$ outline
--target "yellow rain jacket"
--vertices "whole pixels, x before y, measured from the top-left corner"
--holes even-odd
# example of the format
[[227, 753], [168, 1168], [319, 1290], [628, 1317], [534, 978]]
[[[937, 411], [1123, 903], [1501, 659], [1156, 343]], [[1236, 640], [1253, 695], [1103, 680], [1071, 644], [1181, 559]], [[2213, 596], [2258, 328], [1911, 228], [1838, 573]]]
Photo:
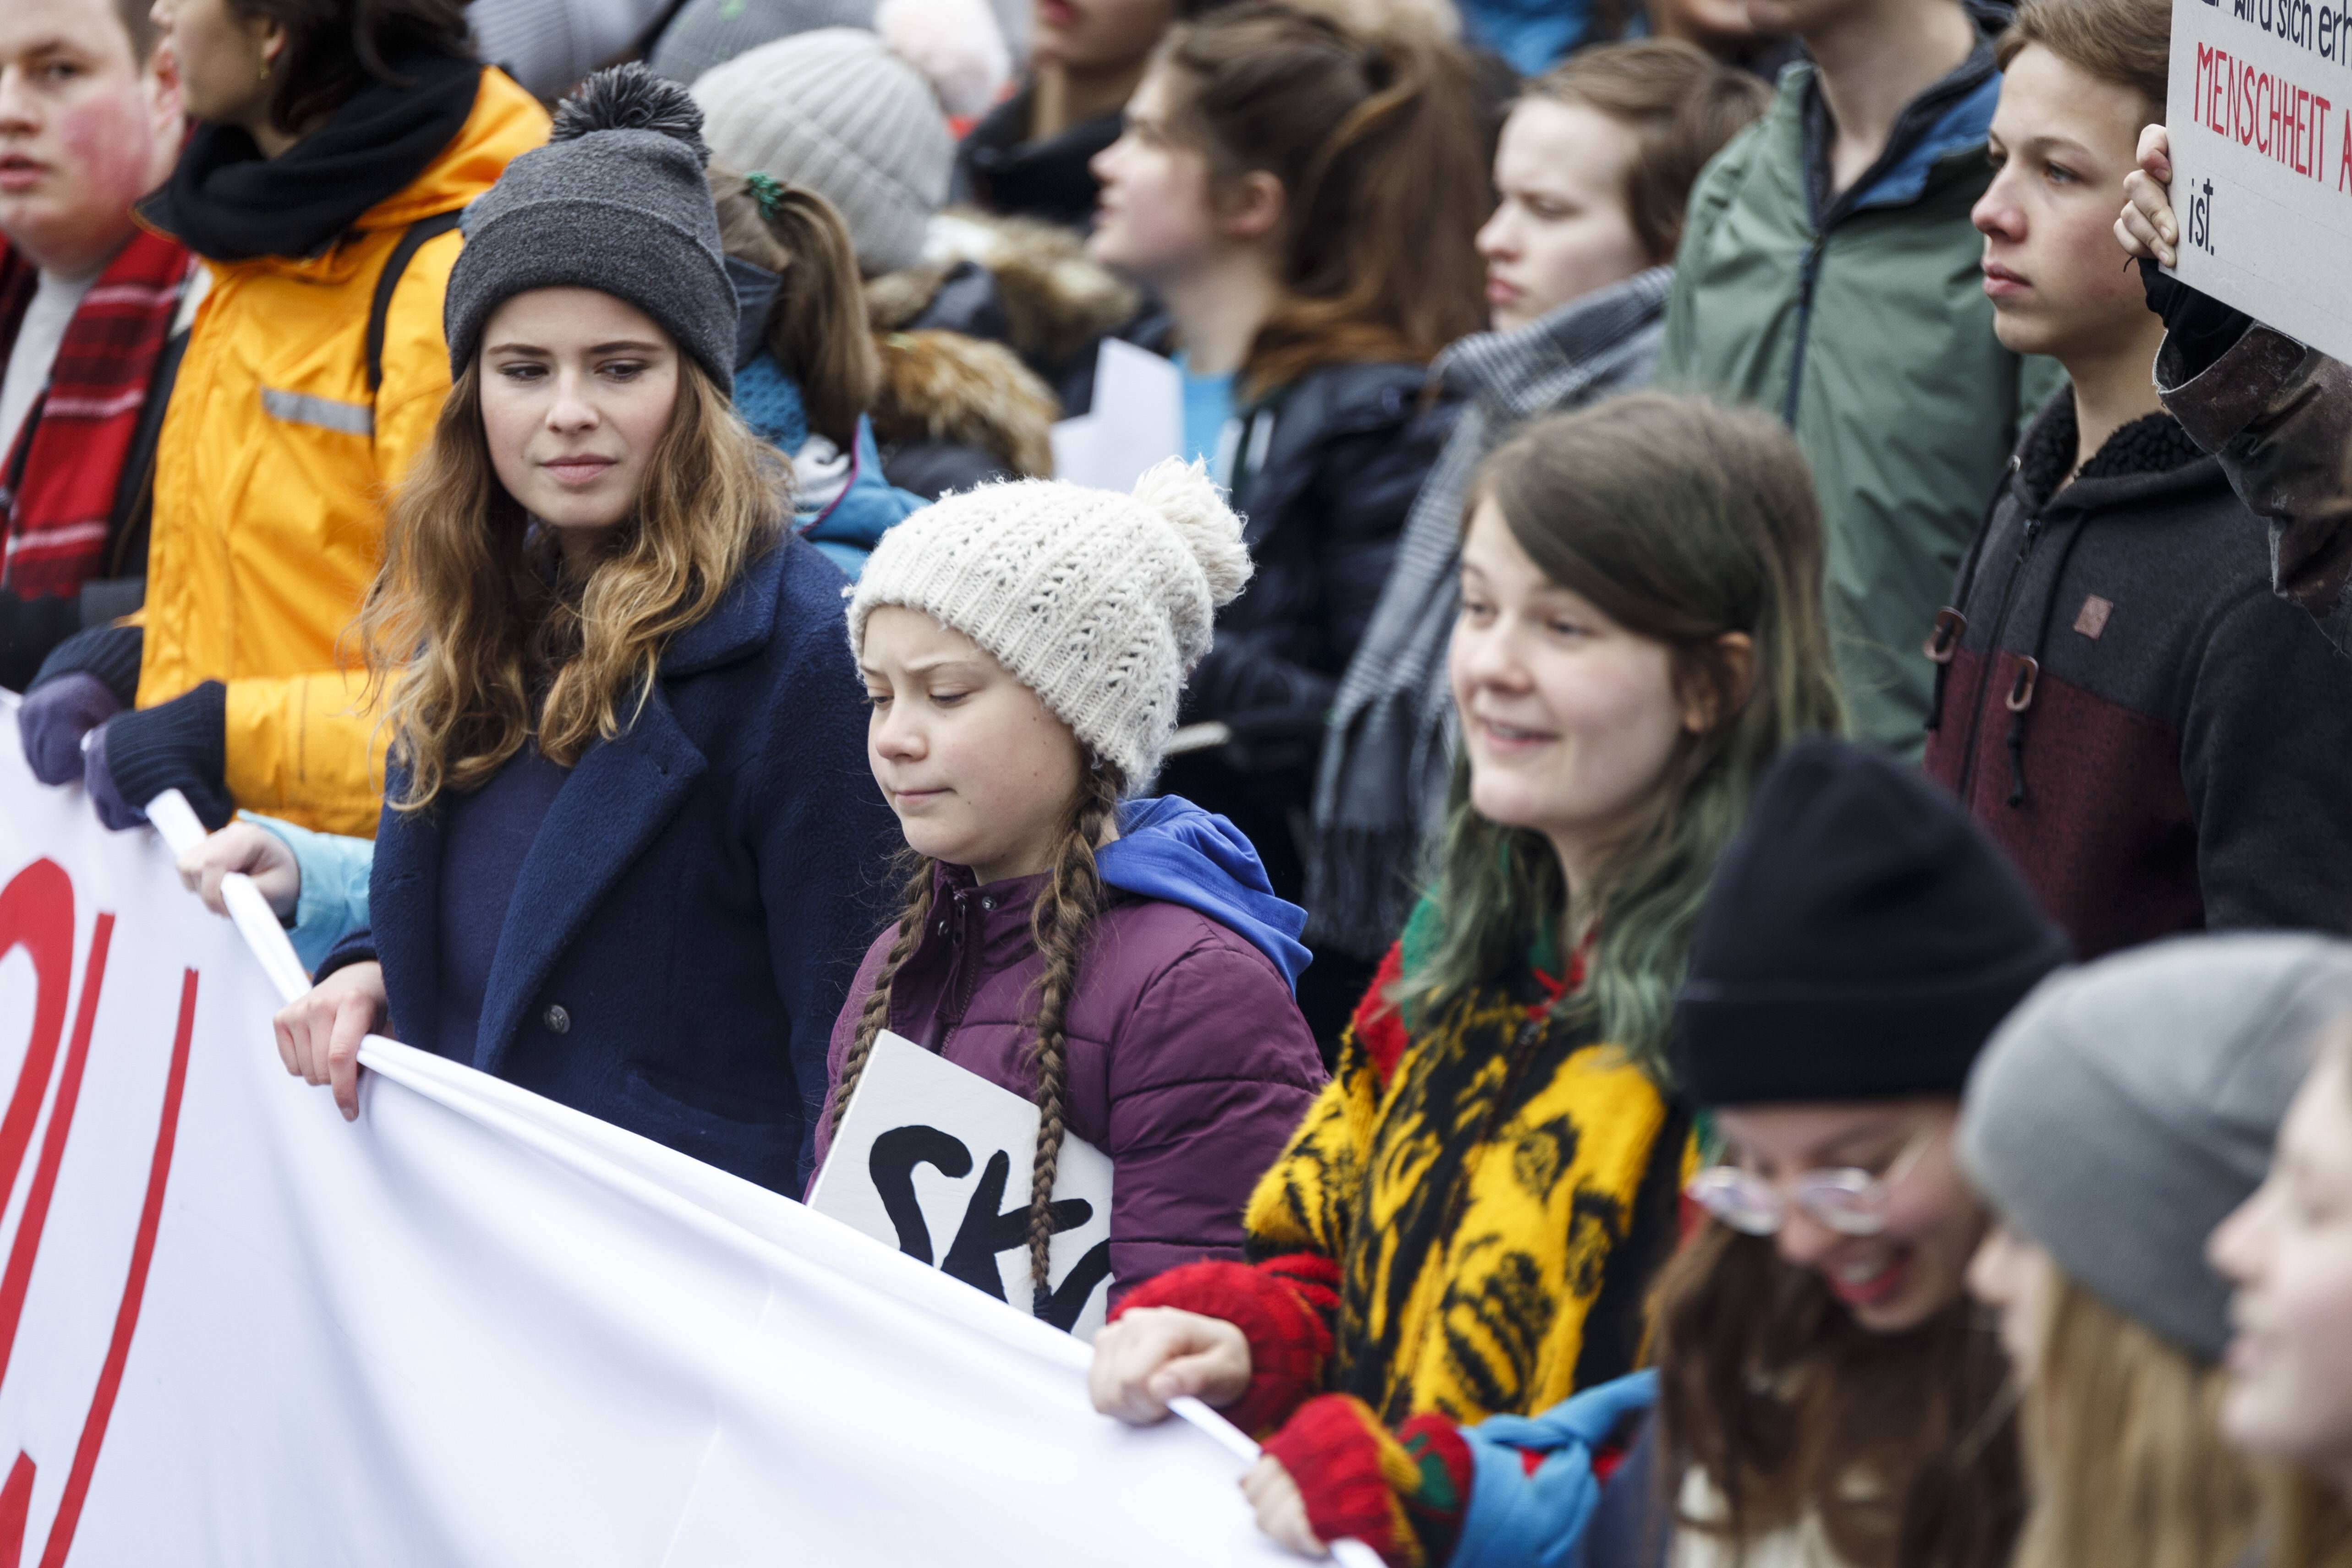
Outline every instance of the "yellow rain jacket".
[[450, 382], [442, 323], [444, 289], [462, 240], [454, 230], [424, 243], [403, 270], [385, 317], [380, 388], [369, 390], [364, 340], [378, 277], [412, 224], [459, 209], [495, 182], [510, 159], [546, 140], [550, 120], [532, 98], [499, 70], [484, 69], [470, 116], [448, 145], [407, 188], [372, 208], [320, 256], [214, 262], [161, 434], [156, 464], [139, 707], [156, 706], [214, 678], [226, 683], [226, 786], [237, 805], [323, 831], [373, 836], [380, 811], [382, 739], [358, 705], [364, 681], [348, 631], [381, 557], [386, 498], [428, 441]]

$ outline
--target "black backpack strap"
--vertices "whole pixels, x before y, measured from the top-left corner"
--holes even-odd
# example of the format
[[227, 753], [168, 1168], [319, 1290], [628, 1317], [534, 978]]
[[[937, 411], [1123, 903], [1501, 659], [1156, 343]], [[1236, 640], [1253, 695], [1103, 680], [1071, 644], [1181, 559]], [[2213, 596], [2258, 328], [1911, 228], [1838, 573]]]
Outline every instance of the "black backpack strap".
[[461, 213], [452, 211], [423, 218], [408, 227], [393, 249], [380, 272], [373, 297], [365, 336], [365, 364], [368, 388], [372, 398], [380, 389], [383, 377], [383, 351], [389, 308], [396, 287], [414, 256], [425, 244], [459, 226]]

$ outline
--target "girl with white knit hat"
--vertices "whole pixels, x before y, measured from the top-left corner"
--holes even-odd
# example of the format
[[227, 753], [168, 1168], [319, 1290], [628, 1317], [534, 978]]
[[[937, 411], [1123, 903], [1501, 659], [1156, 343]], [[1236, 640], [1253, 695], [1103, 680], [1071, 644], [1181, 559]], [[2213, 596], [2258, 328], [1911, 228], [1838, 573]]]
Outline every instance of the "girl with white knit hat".
[[870, 699], [868, 764], [904, 831], [911, 864], [903, 913], [868, 950], [833, 1034], [819, 1161], [884, 1028], [1036, 1102], [1043, 1117], [1031, 1186], [1030, 1262], [1040, 1317], [1080, 1305], [1101, 1277], [1072, 1278], [1051, 1255], [1049, 1210], [1061, 1141], [1072, 1134], [1100, 1148], [1114, 1166], [1108, 1260], [1113, 1293], [1182, 1260], [1240, 1255], [1242, 1202], [1313, 1099], [1325, 1075], [1291, 989], [1308, 956], [1297, 941], [1304, 912], [1273, 894], [1254, 849], [1228, 822], [1177, 798], [1128, 799], [1158, 770], [1185, 674], [1208, 649], [1213, 615], [1251, 574], [1239, 521], [1202, 470], [1165, 462], [1126, 496], [1045, 480], [987, 486], [921, 510], [882, 538], [849, 600], [849, 635]]

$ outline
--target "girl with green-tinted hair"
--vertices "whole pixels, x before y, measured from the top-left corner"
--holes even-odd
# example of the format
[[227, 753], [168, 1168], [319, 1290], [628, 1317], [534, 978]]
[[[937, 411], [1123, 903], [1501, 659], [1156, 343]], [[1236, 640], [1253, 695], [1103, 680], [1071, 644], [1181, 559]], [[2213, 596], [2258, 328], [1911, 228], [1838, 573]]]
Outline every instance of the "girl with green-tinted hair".
[[[1765, 771], [1791, 741], [1843, 724], [1821, 609], [1823, 538], [1810, 474], [1785, 430], [1767, 416], [1643, 392], [1534, 424], [1487, 461], [1465, 518], [1461, 603], [1448, 659], [1462, 740], [1451, 812], [1423, 899], [1358, 1010], [1332, 1081], [1255, 1192], [1245, 1215], [1252, 1262], [1192, 1264], [1137, 1288], [1097, 1343], [1097, 1402], [1131, 1419], [1153, 1419], [1176, 1395], [1196, 1394], [1268, 1442], [1247, 1484], [1268, 1531], [1295, 1545], [1355, 1534], [1402, 1563], [1452, 1532], [1469, 1475], [1457, 1424], [1539, 1410], [1640, 1363], [1647, 1284], [1672, 1248], [1692, 1135], [1664, 1071], [1665, 1035], [1712, 872]], [[1378, 1480], [1383, 1474], [1424, 1476], [1415, 1491]]]

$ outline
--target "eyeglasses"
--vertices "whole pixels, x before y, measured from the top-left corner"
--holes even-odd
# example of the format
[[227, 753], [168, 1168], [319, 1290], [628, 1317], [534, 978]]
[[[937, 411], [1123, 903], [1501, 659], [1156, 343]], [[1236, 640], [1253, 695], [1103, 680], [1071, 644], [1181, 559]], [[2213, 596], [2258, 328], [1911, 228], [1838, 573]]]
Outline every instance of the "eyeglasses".
[[1884, 1231], [1893, 1194], [1911, 1172], [1935, 1134], [1932, 1127], [1919, 1130], [1881, 1174], [1856, 1167], [1819, 1168], [1797, 1176], [1785, 1197], [1780, 1186], [1737, 1166], [1720, 1165], [1698, 1172], [1685, 1186], [1685, 1194], [1717, 1219], [1741, 1232], [1757, 1237], [1776, 1235], [1786, 1222], [1790, 1201], [1820, 1224], [1844, 1236], [1874, 1236]]

